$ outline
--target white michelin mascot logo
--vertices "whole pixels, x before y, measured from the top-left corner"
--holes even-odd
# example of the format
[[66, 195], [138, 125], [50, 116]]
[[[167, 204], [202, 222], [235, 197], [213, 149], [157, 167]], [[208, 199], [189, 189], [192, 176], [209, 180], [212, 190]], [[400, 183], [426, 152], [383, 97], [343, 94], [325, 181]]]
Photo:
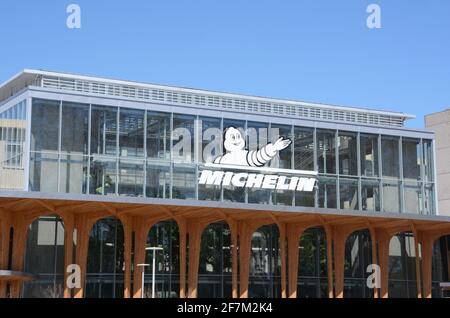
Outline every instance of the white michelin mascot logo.
[[280, 151], [286, 148], [291, 144], [291, 140], [282, 137], [273, 143], [269, 143], [257, 151], [254, 150], [250, 151], [245, 149], [246, 143], [240, 131], [234, 127], [230, 127], [225, 130], [224, 137], [224, 147], [226, 151], [226, 154], [215, 159], [214, 164], [227, 164], [257, 167], [261, 167], [273, 159], [278, 153]]

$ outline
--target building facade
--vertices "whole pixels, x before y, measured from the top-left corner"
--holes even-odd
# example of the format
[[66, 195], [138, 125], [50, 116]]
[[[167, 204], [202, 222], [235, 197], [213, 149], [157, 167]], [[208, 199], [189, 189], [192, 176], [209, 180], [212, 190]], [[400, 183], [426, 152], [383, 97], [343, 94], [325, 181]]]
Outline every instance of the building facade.
[[435, 133], [436, 147], [436, 166], [438, 185], [438, 201], [441, 215], [450, 215], [450, 198], [449, 193], [450, 183], [450, 171], [448, 167], [448, 162], [450, 162], [450, 146], [449, 142], [450, 120], [450, 110], [446, 110], [444, 111], [431, 114], [425, 116], [425, 127], [429, 130]]
[[[0, 297], [131, 297], [152, 296], [151, 266], [147, 268], [143, 290], [140, 264], [156, 260], [155, 297], [428, 297], [440, 295], [438, 283], [449, 280], [448, 250], [450, 219], [439, 215], [436, 199], [435, 142], [433, 132], [406, 128], [403, 123], [412, 116], [401, 113], [280, 100], [26, 69], [0, 87], [0, 216], [1, 224]], [[374, 288], [367, 283], [370, 264], [380, 265], [380, 286]], [[80, 284], [73, 289], [68, 282], [72, 263], [79, 269]], [[163, 248], [154, 254], [145, 247]]]

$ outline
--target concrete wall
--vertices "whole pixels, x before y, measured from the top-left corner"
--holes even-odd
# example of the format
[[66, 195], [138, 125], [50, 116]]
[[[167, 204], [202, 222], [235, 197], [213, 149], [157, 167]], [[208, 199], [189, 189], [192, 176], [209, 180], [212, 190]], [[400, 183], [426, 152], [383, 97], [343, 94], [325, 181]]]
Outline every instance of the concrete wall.
[[436, 147], [436, 160], [437, 168], [436, 166], [438, 190], [438, 202], [440, 215], [445, 215], [450, 216], [450, 109], [425, 116], [425, 122], [426, 128], [434, 132], [435, 133]]

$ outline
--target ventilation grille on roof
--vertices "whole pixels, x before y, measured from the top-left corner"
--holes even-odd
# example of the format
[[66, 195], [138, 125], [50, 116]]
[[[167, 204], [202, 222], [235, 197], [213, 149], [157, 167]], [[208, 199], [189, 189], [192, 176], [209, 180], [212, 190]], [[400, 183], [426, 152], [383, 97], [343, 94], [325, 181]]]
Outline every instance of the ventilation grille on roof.
[[40, 84], [42, 87], [69, 91], [73, 91], [91, 94], [109, 96], [113, 96], [179, 105], [185, 105], [205, 107], [215, 109], [235, 110], [240, 112], [270, 114], [292, 118], [299, 118], [321, 120], [337, 122], [345, 122], [369, 125], [403, 127], [405, 118], [401, 116], [392, 116], [374, 113], [365, 112], [358, 110], [343, 110], [336, 108], [324, 106], [318, 107], [314, 105], [306, 105], [300, 102], [299, 105], [264, 102], [250, 97], [245, 99], [239, 98], [232, 98], [215, 95], [212, 93], [191, 93], [179, 92], [170, 88], [164, 89], [154, 89], [137, 86], [123, 85], [84, 80], [43, 76]]

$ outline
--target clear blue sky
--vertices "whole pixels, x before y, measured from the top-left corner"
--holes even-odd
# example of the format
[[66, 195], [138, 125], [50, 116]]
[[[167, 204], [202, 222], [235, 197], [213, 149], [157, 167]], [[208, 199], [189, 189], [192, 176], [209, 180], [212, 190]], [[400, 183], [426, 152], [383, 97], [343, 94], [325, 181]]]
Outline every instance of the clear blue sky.
[[[450, 107], [450, 0], [378, 0], [311, 0], [307, 1], [225, 0], [140, 0], [75, 0], [71, 1], [57, 0], [0, 0], [0, 83], [26, 67], [86, 74], [156, 83], [350, 106], [356, 106], [407, 112], [417, 115], [417, 119], [409, 123], [408, 127], [423, 127], [423, 115]], [[71, 3], [80, 4], [82, 11], [82, 29], [72, 31], [66, 27], [66, 6]], [[366, 28], [366, 8], [371, 3], [380, 4], [382, 12], [382, 29], [374, 30]]]

